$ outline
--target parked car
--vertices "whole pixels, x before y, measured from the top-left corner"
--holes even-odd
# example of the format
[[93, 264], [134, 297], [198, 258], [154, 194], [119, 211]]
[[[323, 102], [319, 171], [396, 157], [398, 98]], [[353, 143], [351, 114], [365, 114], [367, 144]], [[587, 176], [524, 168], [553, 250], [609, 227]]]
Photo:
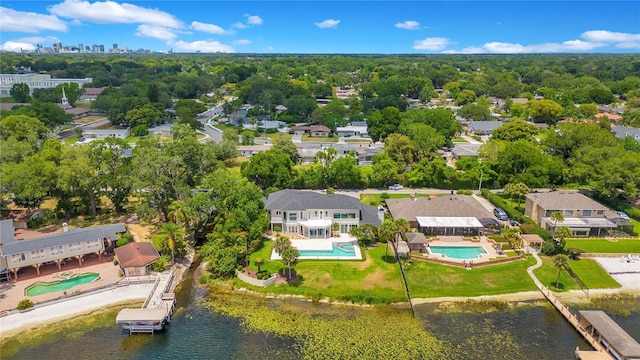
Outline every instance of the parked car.
[[507, 214], [503, 209], [499, 208], [496, 207], [494, 210], [494, 214], [499, 220], [504, 221], [509, 220], [509, 218]]
[[403, 188], [403, 186], [399, 184], [394, 184], [390, 186], [387, 188], [390, 190], [402, 190]]
[[618, 211], [617, 213], [619, 217], [625, 220], [630, 220], [630, 217], [625, 213], [621, 211]]

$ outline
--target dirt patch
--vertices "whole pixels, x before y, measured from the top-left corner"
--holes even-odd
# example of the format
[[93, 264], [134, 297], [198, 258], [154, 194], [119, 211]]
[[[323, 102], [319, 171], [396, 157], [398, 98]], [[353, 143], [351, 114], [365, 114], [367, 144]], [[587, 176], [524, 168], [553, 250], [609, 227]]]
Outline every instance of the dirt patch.
[[127, 225], [129, 231], [133, 234], [135, 241], [147, 242], [151, 240], [151, 234], [153, 230], [153, 226], [148, 225], [132, 224]]
[[372, 260], [371, 256], [367, 256], [366, 260], [365, 260], [362, 262], [357, 263], [357, 264], [355, 267], [360, 270], [366, 269], [368, 267], [373, 264], [373, 258]]
[[398, 287], [399, 283], [397, 280], [390, 281], [387, 277], [387, 273], [382, 269], [377, 269], [374, 272], [366, 276], [362, 281], [362, 288], [366, 290], [370, 290], [376, 288], [394, 288]]

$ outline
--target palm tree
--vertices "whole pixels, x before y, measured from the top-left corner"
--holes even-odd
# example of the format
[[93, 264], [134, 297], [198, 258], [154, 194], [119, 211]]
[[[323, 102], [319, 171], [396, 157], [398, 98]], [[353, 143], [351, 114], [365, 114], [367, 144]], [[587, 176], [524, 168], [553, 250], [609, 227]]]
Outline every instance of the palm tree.
[[264, 260], [261, 258], [258, 258], [254, 259], [254, 265], [257, 266], [258, 270], [257, 272], [260, 273], [261, 271], [261, 266], [264, 265]]
[[287, 236], [281, 235], [274, 240], [273, 247], [274, 251], [278, 254], [282, 254], [282, 251], [286, 248], [291, 246], [291, 242], [289, 238]]
[[[380, 226], [378, 231], [379, 239], [387, 243], [392, 240], [396, 236], [398, 231], [397, 224], [393, 220], [389, 218], [384, 220]], [[388, 254], [388, 245], [385, 250], [385, 259]]]
[[297, 259], [300, 255], [298, 250], [294, 247], [290, 245], [288, 246], [282, 250], [281, 254], [284, 265], [288, 267], [289, 269], [289, 278], [291, 278], [291, 269], [295, 264], [297, 260]]
[[553, 236], [555, 237], [556, 226], [558, 222], [564, 222], [564, 216], [562, 212], [560, 211], [555, 211], [550, 215], [550, 219], [554, 221]]
[[173, 264], [175, 260], [176, 241], [184, 236], [184, 230], [178, 225], [172, 222], [168, 222], [163, 224], [158, 234], [158, 235], [163, 243], [166, 241], [167, 242], [167, 246], [171, 251], [171, 263]]
[[562, 270], [566, 270], [568, 263], [568, 258], [566, 255], [562, 254], [557, 254], [559, 255], [554, 256], [554, 265], [558, 270], [557, 278], [556, 283], [556, 288], [560, 287], [559, 286], [559, 280]]

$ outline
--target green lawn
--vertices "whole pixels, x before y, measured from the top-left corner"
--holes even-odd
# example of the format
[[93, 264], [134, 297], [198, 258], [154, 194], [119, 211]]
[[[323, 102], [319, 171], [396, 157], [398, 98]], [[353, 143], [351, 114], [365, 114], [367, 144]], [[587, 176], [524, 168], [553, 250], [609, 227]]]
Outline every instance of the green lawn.
[[569, 261], [569, 266], [582, 282], [590, 289], [605, 288], [619, 288], [620, 286], [606, 271], [598, 262], [592, 259], [582, 258], [582, 259]]
[[405, 273], [412, 297], [418, 298], [423, 297], [468, 296], [493, 295], [535, 290], [537, 289], [533, 281], [526, 272], [527, 268], [535, 263], [535, 259], [532, 257], [526, 260], [503, 264], [473, 268], [472, 270], [456, 267], [447, 266], [414, 260]]
[[301, 140], [304, 142], [337, 142], [339, 137], [335, 136], [331, 137], [311, 136], [307, 134], [304, 134]]
[[640, 222], [634, 219], [630, 219], [630, 220], [633, 225], [633, 232], [637, 235], [635, 236], [640, 236]]
[[[397, 265], [389, 253], [385, 258], [385, 245], [379, 245], [375, 248], [364, 251], [365, 261], [331, 261], [303, 260], [294, 268], [303, 278], [303, 282], [297, 286], [286, 284], [264, 288], [252, 287], [235, 279], [236, 285], [249, 288], [256, 291], [266, 293], [304, 295], [308, 297], [319, 296], [345, 300], [354, 299], [358, 302], [370, 297], [374, 303], [386, 303], [394, 301], [407, 301]], [[531, 258], [526, 260], [503, 264], [475, 268], [471, 270], [413, 260], [405, 269], [407, 279], [412, 297], [476, 296], [502, 294], [536, 290], [535, 285], [526, 272], [526, 268], [535, 263], [535, 259]], [[257, 269], [253, 262], [256, 258], [263, 258], [266, 262], [261, 268], [273, 273], [282, 270], [282, 261], [269, 261], [272, 242], [268, 240], [264, 247], [251, 256], [251, 268]]]
[[467, 143], [468, 141], [462, 138], [453, 138], [452, 141], [454, 143]]
[[[397, 265], [390, 254], [387, 258], [388, 262], [383, 259], [385, 255], [385, 246], [380, 245], [375, 248], [364, 251], [365, 260], [359, 261], [302, 260], [294, 267], [297, 273], [303, 277], [302, 283], [297, 285], [283, 284], [266, 288], [253, 287], [243, 283], [238, 283], [256, 291], [270, 293], [304, 295], [308, 297], [327, 297], [345, 300], [370, 298], [374, 300], [364, 302], [382, 303], [406, 301]], [[282, 270], [282, 261], [269, 261], [271, 253], [272, 241], [266, 241], [262, 249], [251, 255], [251, 268], [257, 269], [252, 262], [257, 258], [265, 259], [265, 263], [261, 268], [273, 273]]]
[[[383, 194], [387, 194], [386, 198], [392, 199], [401, 198], [409, 198], [412, 194], [394, 193], [390, 189], [390, 192], [384, 192], [376, 194], [361, 194], [360, 201], [364, 203], [376, 206], [380, 205], [383, 199]], [[429, 194], [415, 194], [416, 197], [429, 197]]]
[[576, 248], [581, 249], [589, 253], [618, 253], [622, 254], [633, 253], [640, 253], [640, 240], [636, 239], [620, 239], [615, 242], [611, 242], [604, 239], [570, 239], [566, 241], [566, 248]]
[[558, 272], [553, 263], [553, 259], [550, 257], [542, 257], [543, 266], [535, 270], [534, 269], [534, 274], [542, 284], [551, 290], [556, 291], [579, 290], [579, 286], [573, 281], [566, 271], [562, 271], [561, 274], [558, 286], [556, 288], [556, 281]]
[[[620, 286], [595, 260], [587, 259], [569, 260], [569, 266], [578, 277], [589, 289], [608, 288], [619, 288]], [[566, 271], [561, 272], [559, 286], [556, 287], [557, 270], [554, 266], [552, 257], [542, 257], [543, 265], [541, 268], [535, 270], [534, 273], [539, 280], [553, 291], [579, 290], [580, 288], [573, 280]]]

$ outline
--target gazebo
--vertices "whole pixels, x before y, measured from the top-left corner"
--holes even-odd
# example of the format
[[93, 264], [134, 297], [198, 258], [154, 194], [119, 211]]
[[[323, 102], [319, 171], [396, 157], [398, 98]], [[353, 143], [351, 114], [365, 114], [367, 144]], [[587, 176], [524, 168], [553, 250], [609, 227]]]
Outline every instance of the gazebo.
[[544, 241], [539, 235], [535, 234], [520, 234], [520, 236], [523, 241], [523, 246], [526, 248], [533, 247], [539, 249], [540, 249]]
[[404, 233], [404, 237], [407, 239], [407, 243], [411, 252], [421, 252], [419, 253], [425, 252], [425, 248], [428, 243], [427, 239], [423, 233], [414, 232]]

